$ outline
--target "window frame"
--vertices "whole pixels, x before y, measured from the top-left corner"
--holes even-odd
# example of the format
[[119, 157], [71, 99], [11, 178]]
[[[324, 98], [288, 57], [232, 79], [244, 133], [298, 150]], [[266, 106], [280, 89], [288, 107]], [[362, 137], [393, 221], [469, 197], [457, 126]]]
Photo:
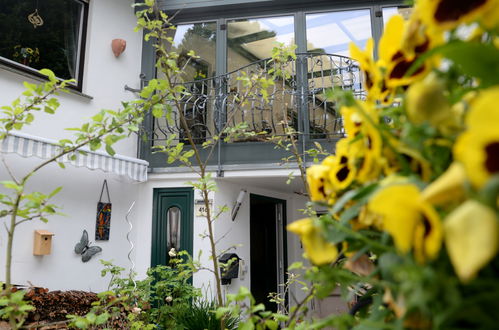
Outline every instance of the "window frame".
[[[75, 83], [69, 84], [66, 86], [77, 91], [82, 92], [84, 69], [87, 32], [89, 8], [89, 0], [65, 0], [68, 1], [75, 1], [83, 5], [82, 11], [82, 17], [80, 25], [79, 43], [77, 58], [77, 74], [75, 79]], [[47, 77], [41, 74], [38, 70], [26, 65], [21, 64], [5, 57], [0, 56], [0, 64], [20, 73], [25, 74], [46, 80], [47, 80]]]

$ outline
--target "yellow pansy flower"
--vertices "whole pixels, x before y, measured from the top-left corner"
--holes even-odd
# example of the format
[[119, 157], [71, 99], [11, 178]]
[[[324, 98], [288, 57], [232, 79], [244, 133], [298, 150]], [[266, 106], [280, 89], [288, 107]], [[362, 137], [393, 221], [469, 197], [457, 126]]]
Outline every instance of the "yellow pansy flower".
[[353, 148], [357, 150], [358, 167], [357, 180], [363, 184], [378, 178], [381, 168], [379, 163], [382, 147], [382, 139], [378, 129], [370, 125], [366, 125], [362, 132], [362, 138], [355, 141], [351, 144]]
[[411, 171], [419, 175], [423, 181], [428, 182], [431, 177], [431, 167], [428, 161], [416, 150], [412, 149], [393, 138], [389, 139], [389, 146], [384, 147], [383, 152], [383, 158], [380, 162], [384, 172], [387, 175], [395, 174], [403, 169], [403, 162], [407, 163]]
[[472, 102], [469, 113], [466, 119], [468, 130], [458, 138], [453, 150], [455, 158], [464, 165], [468, 178], [475, 187], [482, 187], [492, 175], [499, 173], [499, 131], [497, 128], [499, 124], [499, 111], [496, 111], [499, 94], [499, 87], [494, 87], [483, 92]]
[[[310, 198], [313, 201], [323, 202], [327, 202], [331, 205], [334, 200], [335, 196], [333, 187], [330, 181], [329, 176], [330, 166], [321, 164], [319, 165], [313, 165], [308, 168], [306, 172], [307, 182], [309, 186], [311, 195]], [[332, 156], [330, 156], [325, 159], [325, 162], [329, 162]]]
[[325, 240], [320, 228], [316, 227], [312, 218], [307, 218], [295, 221], [287, 226], [287, 230], [296, 234], [299, 235], [305, 250], [305, 255], [314, 265], [323, 265], [328, 264], [336, 260], [338, 256], [338, 250], [335, 245]]
[[349, 49], [351, 58], [359, 62], [360, 69], [362, 70], [363, 74], [364, 85], [367, 92], [367, 99], [372, 101], [375, 100], [384, 99], [384, 97], [381, 97], [382, 84], [382, 76], [380, 71], [374, 59], [373, 54], [373, 47], [374, 43], [372, 38], [369, 38], [366, 44], [366, 48], [363, 52], [354, 42], [350, 43]]
[[380, 168], [378, 162], [381, 154], [382, 140], [380, 133], [375, 126], [379, 121], [377, 112], [373, 105], [367, 102], [363, 102], [357, 101], [356, 106], [342, 107], [340, 111], [344, 119], [344, 124], [347, 135], [349, 160], [352, 160], [357, 168], [357, 173], [356, 177], [359, 182], [364, 183], [377, 178]]
[[424, 63], [411, 75], [407, 75], [409, 70], [420, 54], [421, 54], [430, 48], [432, 43], [430, 39], [425, 39], [422, 44], [418, 45], [411, 44], [412, 49], [408, 49], [408, 43], [404, 44], [404, 40], [405, 30], [407, 26], [402, 16], [398, 15], [394, 15], [390, 19], [387, 24], [383, 35], [380, 40], [379, 47], [379, 55], [378, 66], [385, 69], [385, 82], [387, 90], [402, 86], [406, 86], [423, 77], [430, 71], [433, 65], [432, 61], [428, 60]]
[[336, 147], [336, 153], [331, 164], [330, 179], [334, 187], [338, 190], [342, 190], [346, 188], [354, 181], [356, 174], [357, 170], [354, 164], [354, 160], [350, 152], [349, 139], [344, 138], [337, 142]]
[[368, 206], [369, 211], [381, 217], [383, 229], [389, 233], [393, 237], [395, 245], [398, 251], [405, 254], [413, 250], [417, 261], [421, 263], [436, 257], [440, 249], [442, 238], [442, 232], [441, 223], [438, 215], [431, 205], [422, 199], [419, 189], [414, 184], [396, 184], [384, 188], [380, 191], [369, 201]]
[[455, 203], [464, 199], [465, 195], [465, 183], [467, 179], [464, 168], [460, 163], [454, 161], [443, 174], [423, 190], [422, 194], [422, 198], [433, 205], [444, 205], [448, 203]]
[[495, 211], [488, 207], [474, 200], [468, 200], [448, 215], [444, 222], [445, 242], [451, 261], [458, 276], [462, 282], [468, 282], [474, 278], [480, 269], [484, 267], [496, 254], [499, 246], [499, 223]]
[[417, 4], [418, 9], [424, 22], [433, 30], [449, 30], [454, 28], [461, 24], [473, 22], [481, 17], [485, 14], [495, 11], [497, 4], [497, 0], [471, 0], [463, 1], [441, 0], [420, 0]]

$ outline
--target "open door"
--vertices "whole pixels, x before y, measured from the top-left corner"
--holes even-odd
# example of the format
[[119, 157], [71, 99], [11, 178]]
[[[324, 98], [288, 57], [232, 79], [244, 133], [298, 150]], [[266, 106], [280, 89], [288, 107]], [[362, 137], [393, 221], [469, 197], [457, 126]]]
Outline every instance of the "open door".
[[283, 287], [282, 285], [285, 281], [285, 271], [287, 267], [287, 259], [285, 235], [284, 236], [286, 223], [285, 212], [285, 202], [286, 201], [258, 195], [250, 194], [250, 260], [251, 274], [250, 279], [251, 291], [257, 303], [264, 303], [267, 309], [276, 312], [277, 308], [276, 304], [269, 302], [268, 295], [271, 292], [276, 292], [283, 293]]

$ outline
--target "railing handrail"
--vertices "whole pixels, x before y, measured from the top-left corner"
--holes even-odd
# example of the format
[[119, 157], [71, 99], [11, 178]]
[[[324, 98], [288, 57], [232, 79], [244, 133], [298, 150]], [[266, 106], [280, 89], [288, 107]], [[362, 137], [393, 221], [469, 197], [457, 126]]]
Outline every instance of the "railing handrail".
[[[273, 59], [270, 57], [258, 60], [245, 65], [237, 69], [230, 71], [226, 73], [205, 78], [177, 83], [177, 85], [187, 85], [197, 83], [201, 83], [203, 82], [220, 80], [224, 77], [234, 74], [256, 64], [267, 62], [268, 63]], [[319, 53], [313, 52], [315, 53], [296, 53], [295, 56], [308, 56], [312, 57], [321, 56], [336, 57], [352, 61], [354, 64], [356, 61], [350, 57], [342, 55], [337, 54], [323, 53]], [[287, 62], [292, 62], [291, 60]]]

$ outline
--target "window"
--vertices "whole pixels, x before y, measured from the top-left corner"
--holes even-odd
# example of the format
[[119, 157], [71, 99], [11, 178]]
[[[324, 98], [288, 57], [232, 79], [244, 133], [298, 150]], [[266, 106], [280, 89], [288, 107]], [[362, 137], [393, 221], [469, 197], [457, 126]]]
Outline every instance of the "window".
[[366, 9], [364, 10], [353, 10], [314, 14], [309, 14], [306, 16], [307, 32], [307, 50], [312, 53], [322, 53], [349, 56], [349, 46], [350, 42], [354, 42], [362, 49], [364, 48], [368, 38], [371, 38], [371, 29], [370, 10]]
[[76, 87], [81, 87], [82, 77], [82, 69], [87, 7], [86, 1], [78, 0], [0, 0], [0, 62], [36, 74], [39, 69], [46, 68], [51, 69], [60, 79], [76, 79]]
[[411, 14], [412, 12], [412, 7], [400, 6], [396, 6], [398, 7], [385, 7], [382, 9], [383, 13], [383, 23], [385, 27], [389, 19], [393, 16], [397, 14], [401, 15], [407, 20]]
[[228, 72], [235, 70], [256, 61], [271, 57], [273, 48], [277, 46], [281, 43], [288, 47], [294, 43], [294, 20], [293, 16], [282, 16], [280, 17], [272, 17], [253, 19], [243, 19], [233, 20], [228, 22], [227, 42], [228, 62]]

